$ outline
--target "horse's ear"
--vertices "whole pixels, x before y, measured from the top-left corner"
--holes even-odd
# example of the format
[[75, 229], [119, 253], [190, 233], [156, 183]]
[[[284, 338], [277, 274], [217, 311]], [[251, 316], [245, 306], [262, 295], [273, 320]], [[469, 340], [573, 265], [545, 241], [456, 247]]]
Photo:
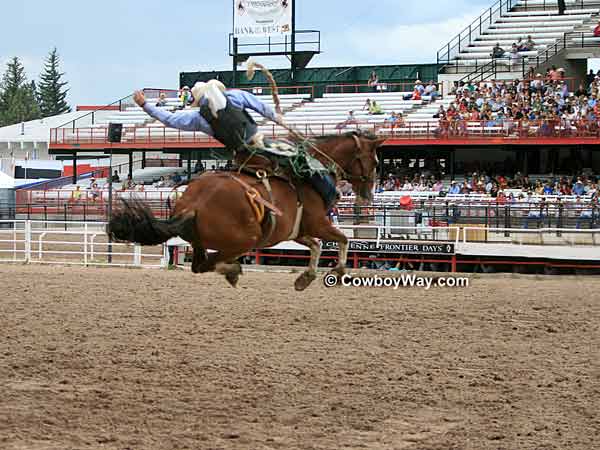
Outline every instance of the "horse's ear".
[[374, 142], [374, 148], [376, 149], [380, 147], [387, 139], [383, 138], [379, 139], [376, 139]]

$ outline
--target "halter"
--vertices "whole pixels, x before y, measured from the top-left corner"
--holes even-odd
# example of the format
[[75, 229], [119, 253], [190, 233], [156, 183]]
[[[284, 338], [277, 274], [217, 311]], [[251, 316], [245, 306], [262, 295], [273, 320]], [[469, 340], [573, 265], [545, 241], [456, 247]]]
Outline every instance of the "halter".
[[[362, 161], [358, 155], [354, 156], [349, 165], [351, 166], [356, 161], [358, 161], [360, 166], [361, 171], [361, 175], [353, 175], [349, 173], [341, 165], [328, 155], [322, 151], [308, 139], [304, 140], [309, 144], [311, 148], [331, 162], [335, 167], [337, 172], [341, 174], [345, 180], [352, 182], [353, 180], [363, 182], [371, 181], [371, 177], [367, 175]], [[360, 141], [356, 135], [352, 135], [358, 150], [360, 151], [361, 149]]]

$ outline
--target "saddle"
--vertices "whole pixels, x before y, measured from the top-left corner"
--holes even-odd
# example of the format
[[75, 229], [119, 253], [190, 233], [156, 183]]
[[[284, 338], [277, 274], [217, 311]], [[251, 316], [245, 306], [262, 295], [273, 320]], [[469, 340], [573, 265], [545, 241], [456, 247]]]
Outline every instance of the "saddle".
[[236, 151], [235, 158], [236, 169], [247, 173], [254, 174], [261, 171], [271, 176], [286, 180], [296, 187], [303, 184], [309, 184], [322, 197], [327, 209], [331, 208], [336, 201], [338, 196], [333, 170], [327, 168], [317, 159], [312, 156], [303, 145], [284, 140], [270, 140], [266, 139], [257, 146], [247, 146]]

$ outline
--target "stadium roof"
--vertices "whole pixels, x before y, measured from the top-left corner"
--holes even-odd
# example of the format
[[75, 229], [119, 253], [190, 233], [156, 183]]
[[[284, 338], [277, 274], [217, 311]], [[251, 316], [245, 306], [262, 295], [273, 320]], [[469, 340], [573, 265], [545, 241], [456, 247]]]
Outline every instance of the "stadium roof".
[[[64, 114], [26, 122], [0, 128], [0, 142], [48, 142], [50, 137], [50, 129], [59, 127], [64, 124], [86, 115], [87, 113], [79, 111]], [[80, 121], [83, 126], [89, 126], [84, 121]], [[100, 112], [108, 114], [110, 112]]]
[[1, 171], [0, 172], [0, 189], [10, 189], [14, 188], [15, 183], [13, 178], [9, 176]]

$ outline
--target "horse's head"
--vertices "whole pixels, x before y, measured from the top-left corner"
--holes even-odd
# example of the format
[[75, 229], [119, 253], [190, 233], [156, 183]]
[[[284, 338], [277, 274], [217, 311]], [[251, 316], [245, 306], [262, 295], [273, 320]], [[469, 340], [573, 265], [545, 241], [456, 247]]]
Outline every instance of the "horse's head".
[[373, 202], [373, 190], [375, 183], [378, 164], [377, 149], [385, 139], [378, 139], [372, 136], [352, 132], [339, 136], [323, 137], [318, 145], [319, 149], [335, 162], [338, 167], [339, 176], [351, 183], [357, 196], [357, 203], [361, 204]]
[[353, 152], [348, 163], [343, 168], [346, 173], [346, 178], [352, 185], [357, 197], [357, 204], [367, 204], [372, 202], [373, 198], [373, 191], [376, 179], [378, 163], [377, 150], [384, 140], [366, 136], [352, 134], [350, 138], [354, 141]]

